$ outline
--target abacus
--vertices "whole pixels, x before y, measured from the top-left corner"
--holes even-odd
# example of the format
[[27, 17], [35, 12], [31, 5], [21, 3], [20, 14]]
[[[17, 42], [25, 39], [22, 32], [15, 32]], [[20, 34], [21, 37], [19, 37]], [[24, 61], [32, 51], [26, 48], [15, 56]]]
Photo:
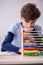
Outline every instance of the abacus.
[[34, 31], [30, 32], [23, 32], [23, 56], [43, 56], [43, 35], [39, 35], [41, 34], [41, 31]]

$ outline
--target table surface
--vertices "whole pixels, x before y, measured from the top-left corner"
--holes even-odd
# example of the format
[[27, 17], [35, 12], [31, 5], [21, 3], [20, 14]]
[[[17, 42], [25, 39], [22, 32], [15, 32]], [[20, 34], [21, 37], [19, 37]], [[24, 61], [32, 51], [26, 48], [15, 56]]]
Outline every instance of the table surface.
[[18, 55], [13, 53], [4, 52], [0, 52], [0, 64], [30, 64], [39, 63], [43, 63], [43, 56], [30, 56], [26, 57], [28, 56], [23, 57], [22, 55]]

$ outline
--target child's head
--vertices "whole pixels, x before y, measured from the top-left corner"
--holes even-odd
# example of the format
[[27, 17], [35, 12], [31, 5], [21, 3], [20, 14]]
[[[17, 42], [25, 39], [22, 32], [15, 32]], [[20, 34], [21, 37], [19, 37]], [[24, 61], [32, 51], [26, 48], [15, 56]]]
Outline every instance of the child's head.
[[33, 27], [36, 21], [39, 17], [40, 16], [40, 12], [38, 8], [37, 8], [35, 4], [29, 3], [28, 3], [24, 5], [21, 10], [21, 17], [24, 27], [28, 28], [29, 27]]

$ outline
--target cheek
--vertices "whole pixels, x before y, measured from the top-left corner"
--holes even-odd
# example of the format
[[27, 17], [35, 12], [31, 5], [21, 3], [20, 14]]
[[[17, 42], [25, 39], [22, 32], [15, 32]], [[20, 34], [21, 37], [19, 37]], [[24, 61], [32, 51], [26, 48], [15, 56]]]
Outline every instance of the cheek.
[[30, 27], [30, 25], [26, 24], [26, 28]]
[[35, 24], [32, 24], [33, 27]]
[[31, 27], [32, 27], [36, 24], [33, 23], [31, 23]]
[[25, 27], [27, 27], [28, 26], [26, 22]]
[[32, 26], [29, 24], [31, 23], [27, 24], [27, 28], [28, 27]]

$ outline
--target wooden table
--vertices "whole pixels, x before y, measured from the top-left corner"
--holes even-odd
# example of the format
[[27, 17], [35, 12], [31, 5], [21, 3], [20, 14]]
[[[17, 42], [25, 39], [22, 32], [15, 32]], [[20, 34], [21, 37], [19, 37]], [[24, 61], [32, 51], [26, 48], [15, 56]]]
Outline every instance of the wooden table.
[[18, 55], [13, 53], [1, 52], [0, 53], [0, 64], [30, 64], [39, 63], [43, 63], [43, 56], [37, 57], [39, 56], [37, 56], [31, 57], [33, 56], [29, 57], [31, 56], [26, 57], [22, 57], [22, 55]]

